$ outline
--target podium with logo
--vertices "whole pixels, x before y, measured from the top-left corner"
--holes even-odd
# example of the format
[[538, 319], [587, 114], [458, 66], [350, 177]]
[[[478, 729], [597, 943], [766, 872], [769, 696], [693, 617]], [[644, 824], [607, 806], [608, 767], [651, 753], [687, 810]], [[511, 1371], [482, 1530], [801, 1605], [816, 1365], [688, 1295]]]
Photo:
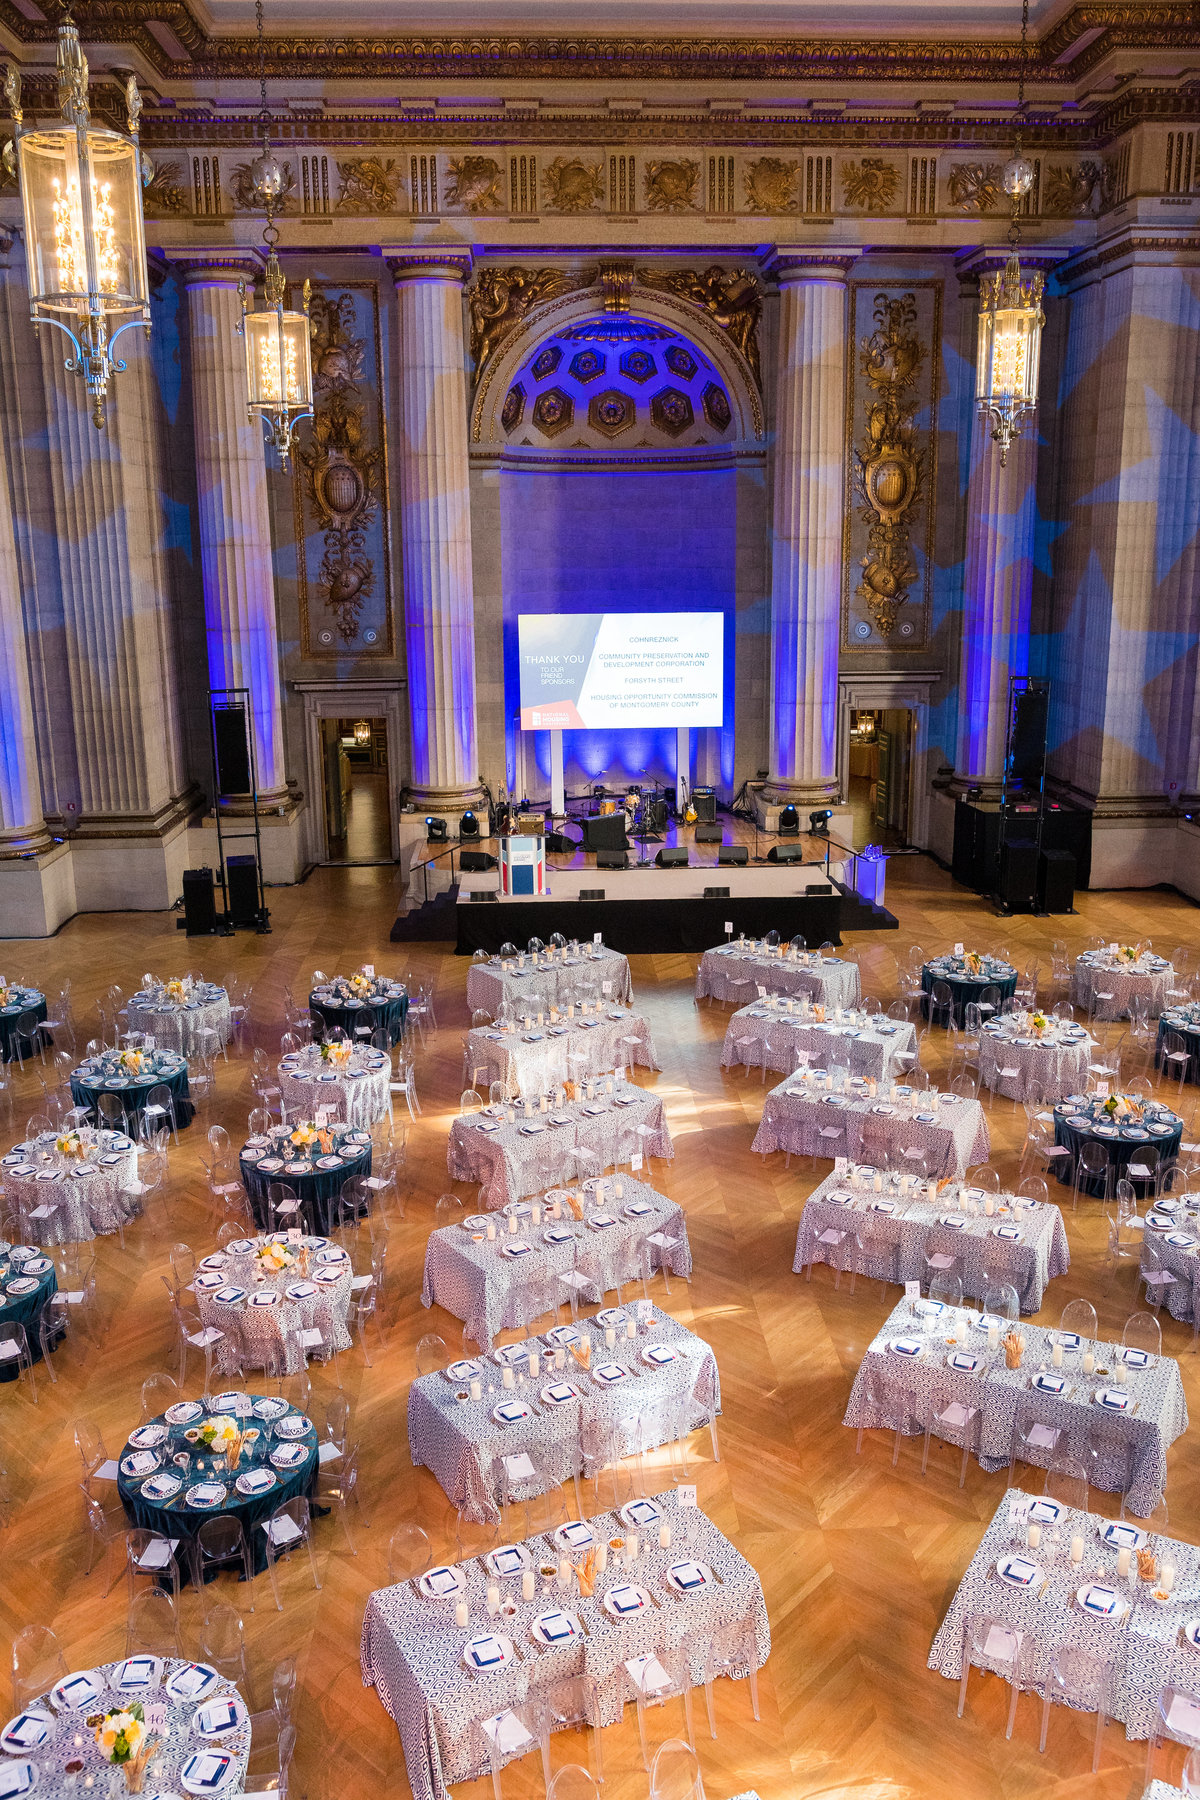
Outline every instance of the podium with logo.
[[500, 891], [503, 896], [534, 897], [544, 895], [546, 890], [545, 836], [517, 835], [500, 837]]

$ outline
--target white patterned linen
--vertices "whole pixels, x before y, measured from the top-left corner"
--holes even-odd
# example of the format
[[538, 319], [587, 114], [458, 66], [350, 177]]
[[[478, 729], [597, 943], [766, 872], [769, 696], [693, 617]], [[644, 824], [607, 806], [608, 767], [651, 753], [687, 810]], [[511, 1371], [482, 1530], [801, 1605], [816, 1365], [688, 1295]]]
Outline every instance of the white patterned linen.
[[[934, 1175], [962, 1177], [968, 1167], [987, 1160], [990, 1143], [985, 1117], [977, 1101], [940, 1093], [926, 1104], [901, 1087], [898, 1099], [866, 1095], [857, 1077], [842, 1094], [831, 1095], [797, 1075], [769, 1091], [752, 1149], [766, 1155], [778, 1150], [800, 1155], [845, 1156], [854, 1160], [887, 1163], [898, 1159], [904, 1147], [918, 1146], [925, 1152]], [[821, 1127], [839, 1125], [845, 1130], [842, 1140], [821, 1139]]]
[[599, 1157], [603, 1168], [619, 1157], [626, 1158], [629, 1144], [638, 1152], [670, 1160], [675, 1154], [660, 1098], [617, 1078], [612, 1094], [550, 1106], [547, 1112], [501, 1119], [485, 1114], [462, 1115], [452, 1123], [447, 1152], [448, 1172], [454, 1181], [477, 1181], [486, 1188], [481, 1200], [493, 1210], [552, 1185], [568, 1185], [576, 1170], [575, 1152], [582, 1148]]
[[605, 946], [582, 946], [574, 951], [538, 954], [536, 962], [527, 956], [472, 963], [467, 980], [467, 1004], [470, 1011], [483, 1010], [496, 1017], [506, 1002], [516, 1006], [529, 1005], [531, 995], [539, 996], [546, 1010], [551, 1006], [565, 1007], [585, 999], [629, 1003], [633, 993], [628, 957]]
[[1149, 1265], [1146, 1246], [1153, 1246], [1159, 1267], [1175, 1276], [1175, 1280], [1165, 1286], [1165, 1300], [1171, 1316], [1184, 1323], [1193, 1323], [1200, 1287], [1200, 1198], [1195, 1207], [1184, 1207], [1176, 1196], [1166, 1200], [1167, 1210], [1163, 1211], [1161, 1202], [1152, 1207], [1154, 1218], [1164, 1220], [1161, 1225], [1138, 1219], [1133, 1228], [1142, 1232], [1141, 1268], [1143, 1273]]
[[582, 1018], [565, 1019], [524, 1030], [474, 1029], [467, 1039], [471, 1067], [485, 1069], [489, 1083], [499, 1079], [510, 1096], [539, 1095], [568, 1080], [603, 1072], [628, 1062], [630, 1049], [636, 1066], [659, 1069], [648, 1022], [643, 1016], [613, 1008]]
[[[1026, 1322], [1019, 1327], [1026, 1341], [1022, 1367], [1008, 1370], [1003, 1344], [989, 1351], [987, 1332], [978, 1325], [979, 1314], [947, 1308], [933, 1320], [921, 1317], [905, 1299], [897, 1305], [868, 1349], [854, 1382], [843, 1423], [849, 1428], [879, 1428], [884, 1424], [871, 1396], [871, 1369], [886, 1382], [913, 1389], [922, 1405], [937, 1387], [965, 1406], [982, 1408], [979, 1463], [989, 1473], [1009, 1464], [1014, 1423], [1020, 1403], [1036, 1403], [1037, 1417], [1062, 1433], [1051, 1454], [1072, 1457], [1090, 1470], [1091, 1484], [1116, 1493], [1123, 1487], [1124, 1466], [1098, 1464], [1088, 1456], [1089, 1433], [1094, 1426], [1127, 1440], [1133, 1451], [1133, 1474], [1126, 1509], [1142, 1517], [1154, 1508], [1166, 1485], [1166, 1449], [1187, 1429], [1188, 1413], [1178, 1366], [1173, 1358], [1158, 1355], [1145, 1370], [1128, 1370], [1129, 1410], [1112, 1413], [1095, 1402], [1097, 1391], [1111, 1387], [1120, 1347], [1097, 1340], [1093, 1347], [1097, 1366], [1090, 1375], [1082, 1370], [1083, 1349], [1065, 1350], [1062, 1370], [1052, 1369], [1053, 1331]], [[967, 1317], [966, 1350], [980, 1360], [976, 1372], [960, 1372], [947, 1364], [956, 1347], [946, 1343], [959, 1317]], [[1055, 1395], [1031, 1389], [1031, 1382], [1041, 1369], [1066, 1378], [1062, 1393]], [[890, 1348], [895, 1339], [921, 1337], [926, 1343], [919, 1359], [904, 1358]]]
[[[629, 1378], [605, 1389], [567, 1353], [563, 1370], [555, 1370], [554, 1353], [540, 1337], [528, 1341], [528, 1348], [538, 1353], [542, 1373], [531, 1379], [520, 1360], [514, 1396], [532, 1407], [531, 1417], [507, 1427], [496, 1424], [492, 1411], [511, 1394], [502, 1387], [501, 1368], [490, 1358], [482, 1362], [482, 1399], [471, 1401], [466, 1382], [439, 1371], [416, 1379], [409, 1388], [408, 1431], [412, 1465], [428, 1467], [453, 1504], [474, 1519], [494, 1521], [501, 1515], [485, 1476], [493, 1457], [529, 1452], [562, 1483], [585, 1471], [580, 1451], [580, 1417], [600, 1417], [620, 1427], [622, 1456], [675, 1441], [683, 1432], [677, 1409], [687, 1403], [686, 1431], [706, 1426], [721, 1412], [719, 1376], [710, 1345], [666, 1314], [642, 1302], [636, 1338], [626, 1338], [624, 1323], [615, 1327], [615, 1346], [606, 1349], [605, 1326], [594, 1318], [580, 1321], [579, 1330], [592, 1341], [592, 1365], [615, 1362], [629, 1370]], [[544, 1385], [568, 1381], [580, 1391], [581, 1400], [558, 1404], [540, 1397]], [[641, 1358], [647, 1344], [666, 1344], [678, 1353], [674, 1361], [654, 1369]], [[634, 1307], [617, 1309], [634, 1319]]]
[[0, 1162], [0, 1175], [6, 1200], [26, 1222], [31, 1241], [43, 1246], [92, 1240], [95, 1236], [114, 1232], [136, 1214], [136, 1207], [121, 1197], [137, 1175], [137, 1152], [132, 1140], [123, 1132], [85, 1128], [83, 1135], [91, 1154], [84, 1160], [62, 1155], [55, 1148], [57, 1133], [52, 1131], [17, 1145]]
[[[318, 1293], [302, 1300], [284, 1299], [285, 1290], [299, 1282], [312, 1280], [318, 1253], [329, 1247], [328, 1239], [305, 1237], [288, 1247], [304, 1253], [291, 1267], [275, 1273], [263, 1268], [256, 1251], [275, 1239], [266, 1234], [237, 1242], [247, 1247], [207, 1256], [196, 1274], [220, 1274], [223, 1286], [244, 1288], [247, 1296], [231, 1304], [214, 1298], [220, 1290], [202, 1283], [194, 1288], [198, 1311], [205, 1325], [221, 1330], [226, 1340], [216, 1346], [215, 1359], [223, 1375], [235, 1376], [243, 1368], [276, 1368], [285, 1334], [318, 1327], [339, 1351], [351, 1348], [351, 1339], [347, 1324], [354, 1270], [350, 1259], [327, 1266], [339, 1270], [338, 1282], [313, 1283]], [[270, 1307], [249, 1307], [248, 1295], [268, 1286], [281, 1294], [280, 1304]], [[304, 1355], [294, 1343], [288, 1347], [287, 1374], [298, 1373], [304, 1367]]]
[[861, 993], [858, 965], [814, 952], [793, 953], [785, 946], [769, 951], [746, 941], [734, 940], [733, 944], [704, 951], [696, 978], [696, 999], [710, 996], [720, 1001], [751, 999], [756, 991], [788, 995], [805, 995], [823, 1005], [848, 1007], [858, 1003]]
[[913, 1051], [916, 1032], [911, 1024], [889, 1020], [870, 1021], [855, 1012], [847, 1018], [821, 1022], [808, 1015], [783, 1010], [786, 1002], [774, 1005], [760, 1001], [736, 1011], [729, 1020], [722, 1052], [722, 1066], [758, 1066], [759, 1050], [742, 1042], [747, 1039], [766, 1043], [766, 1067], [790, 1074], [795, 1068], [797, 1052], [805, 1052], [812, 1066], [838, 1064], [858, 1074], [892, 1082], [903, 1073], [896, 1058]]
[[[1192, 1544], [1153, 1534], [1149, 1542], [1160, 1562], [1175, 1564], [1174, 1601], [1160, 1606], [1148, 1598], [1144, 1586], [1117, 1575], [1118, 1551], [1099, 1541], [1098, 1530], [1107, 1521], [1068, 1509], [1056, 1524], [1057, 1556], [1026, 1550], [1026, 1525], [1010, 1523], [1010, 1501], [1030, 1501], [1033, 1497], [1011, 1488], [1003, 1497], [934, 1637], [927, 1666], [958, 1682], [966, 1621], [971, 1614], [986, 1614], [1033, 1636], [1037, 1649], [1030, 1680], [1038, 1686], [1048, 1678], [1050, 1657], [1060, 1644], [1070, 1644], [1112, 1664], [1116, 1675], [1110, 1716], [1125, 1724], [1127, 1740], [1148, 1739], [1154, 1723], [1158, 1693], [1171, 1684], [1195, 1694], [1198, 1651], [1184, 1641], [1181, 1626], [1196, 1614], [1200, 1580], [1200, 1551]], [[1114, 1587], [1133, 1604], [1128, 1623], [1087, 1614], [1077, 1602], [1077, 1591], [1090, 1579]], [[1026, 1555], [1043, 1569], [1043, 1581], [1023, 1590], [1000, 1580], [995, 1573], [997, 1562], [1012, 1553]], [[1069, 1561], [1068, 1549], [1074, 1535], [1084, 1537], [1084, 1560], [1078, 1571]]]
[[1071, 1002], [1091, 1010], [1093, 993], [1097, 991], [1112, 997], [1096, 1004], [1093, 1017], [1100, 1020], [1114, 1020], [1129, 1016], [1134, 996], [1144, 995], [1148, 1002], [1149, 1016], [1156, 1017], [1164, 1010], [1174, 978], [1173, 965], [1147, 952], [1134, 963], [1120, 962], [1105, 952], [1084, 952], [1076, 959], [1071, 976]]
[[313, 1044], [281, 1060], [278, 1070], [284, 1104], [289, 1119], [314, 1119], [317, 1108], [329, 1108], [336, 1117], [354, 1128], [366, 1129], [387, 1114], [390, 1108], [391, 1058], [384, 1053], [371, 1048], [355, 1047], [346, 1066], [336, 1066], [321, 1058], [321, 1046]]
[[[761, 1584], [754, 1569], [699, 1509], [681, 1509], [673, 1492], [657, 1497], [672, 1530], [671, 1548], [661, 1549], [653, 1533], [643, 1533], [635, 1566], [630, 1570], [610, 1568], [597, 1579], [595, 1597], [539, 1586], [535, 1600], [523, 1602], [519, 1582], [499, 1584], [517, 1602], [514, 1616], [490, 1620], [485, 1605], [488, 1577], [475, 1559], [462, 1565], [470, 1623], [463, 1630], [455, 1626], [453, 1601], [424, 1599], [411, 1581], [376, 1591], [368, 1599], [361, 1640], [363, 1685], [374, 1686], [384, 1707], [397, 1725], [414, 1800], [446, 1800], [449, 1785], [487, 1774], [474, 1746], [473, 1724], [525, 1700], [538, 1682], [583, 1672], [596, 1684], [601, 1725], [617, 1722], [630, 1691], [626, 1659], [692, 1641], [698, 1656], [690, 1671], [694, 1684], [703, 1679], [698, 1657], [706, 1630], [746, 1620], [752, 1623], [758, 1668], [770, 1654], [770, 1631]], [[494, 1628], [521, 1646], [521, 1655], [500, 1671], [472, 1676], [463, 1666], [462, 1651], [468, 1637]], [[579, 1642], [540, 1650], [533, 1642], [529, 1625], [540, 1610], [562, 1601], [581, 1618], [587, 1633]], [[609, 1587], [632, 1579], [662, 1600], [623, 1620], [613, 1619], [603, 1608], [602, 1597]], [[678, 1600], [664, 1578], [666, 1568], [683, 1556], [706, 1563], [720, 1579]], [[630, 1528], [611, 1513], [590, 1521], [599, 1541], [627, 1533]], [[536, 1564], [548, 1553], [544, 1539], [529, 1541]]]
[[[157, 1045], [190, 1056], [203, 1048], [218, 1049], [227, 1043], [231, 1028], [231, 1014], [228, 994], [222, 986], [203, 982], [195, 987], [190, 998], [182, 1004], [170, 999], [163, 988], [157, 991], [140, 990], [131, 997], [127, 1009], [128, 1031], [153, 1035]], [[216, 1043], [201, 1044], [201, 1032], [216, 1032]]]
[[[458, 1223], [432, 1232], [428, 1237], [421, 1300], [426, 1307], [437, 1305], [464, 1322], [477, 1342], [491, 1344], [500, 1331], [526, 1323], [535, 1314], [525, 1310], [528, 1283], [538, 1276], [558, 1277], [574, 1269], [579, 1254], [598, 1255], [609, 1278], [629, 1244], [662, 1236], [668, 1243], [649, 1243], [655, 1270], [665, 1264], [670, 1274], [686, 1277], [692, 1269], [685, 1217], [678, 1205], [645, 1184], [625, 1176], [618, 1196], [613, 1182], [599, 1184], [615, 1223], [602, 1231], [569, 1217], [560, 1222], [572, 1231], [571, 1240], [556, 1245], [545, 1242], [546, 1218], [535, 1226], [525, 1217], [520, 1235], [535, 1247], [537, 1254], [514, 1260], [502, 1252], [511, 1235], [500, 1229], [494, 1242]], [[627, 1217], [628, 1208], [648, 1206], [653, 1210], [641, 1216]], [[564, 1286], [557, 1297], [567, 1297]]]
[[1040, 1039], [1031, 1034], [1027, 1015], [1011, 1014], [985, 1025], [979, 1038], [979, 1072], [982, 1085], [1004, 1097], [1020, 1101], [1051, 1101], [1086, 1088], [1089, 1059], [1095, 1046], [1092, 1037], [1076, 1028], [1052, 1021]]
[[[864, 1272], [869, 1279], [924, 1280], [926, 1254], [947, 1253], [959, 1258], [965, 1293], [981, 1301], [988, 1286], [1002, 1280], [1016, 1287], [1023, 1313], [1036, 1313], [1042, 1305], [1046, 1283], [1069, 1269], [1069, 1247], [1061, 1212], [1057, 1205], [1023, 1202], [1019, 1217], [1014, 1213], [1012, 1196], [998, 1196], [992, 1217], [983, 1212], [986, 1197], [981, 1189], [971, 1201], [980, 1211], [964, 1214], [961, 1193], [945, 1186], [932, 1201], [923, 1186], [897, 1172], [882, 1176], [878, 1194], [870, 1186], [875, 1170], [860, 1173], [866, 1187], [855, 1192], [847, 1175], [831, 1174], [813, 1191], [805, 1205], [798, 1228], [793, 1273], [801, 1273], [809, 1262], [828, 1263], [834, 1242], [822, 1242], [822, 1233], [860, 1230], [885, 1247], [877, 1259], [868, 1255]], [[1020, 1230], [1020, 1239], [997, 1235], [997, 1231]], [[961, 1227], [942, 1224], [947, 1215], [963, 1221]], [[894, 1274], [890, 1262], [892, 1248], [900, 1246]]]

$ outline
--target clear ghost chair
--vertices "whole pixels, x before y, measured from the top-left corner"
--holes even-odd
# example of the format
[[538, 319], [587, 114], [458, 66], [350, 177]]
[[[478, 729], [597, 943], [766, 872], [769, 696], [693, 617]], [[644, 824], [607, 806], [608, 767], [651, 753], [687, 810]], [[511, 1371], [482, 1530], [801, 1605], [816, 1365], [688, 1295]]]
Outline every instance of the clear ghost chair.
[[1011, 1686], [1011, 1696], [1005, 1737], [1011, 1740], [1020, 1691], [1029, 1684], [1029, 1673], [1036, 1660], [1036, 1645], [1032, 1634], [1017, 1629], [1003, 1620], [980, 1614], [972, 1614], [967, 1617], [964, 1631], [958, 1717], [962, 1718], [966, 1703], [968, 1676], [972, 1667], [998, 1675]]
[[1062, 1704], [1076, 1711], [1095, 1712], [1097, 1716], [1092, 1765], [1093, 1775], [1099, 1770], [1103, 1731], [1112, 1703], [1113, 1669], [1110, 1663], [1079, 1647], [1064, 1644], [1057, 1647], [1052, 1655], [1049, 1672], [1043, 1683], [1043, 1708], [1039, 1751], [1045, 1753], [1051, 1704]]

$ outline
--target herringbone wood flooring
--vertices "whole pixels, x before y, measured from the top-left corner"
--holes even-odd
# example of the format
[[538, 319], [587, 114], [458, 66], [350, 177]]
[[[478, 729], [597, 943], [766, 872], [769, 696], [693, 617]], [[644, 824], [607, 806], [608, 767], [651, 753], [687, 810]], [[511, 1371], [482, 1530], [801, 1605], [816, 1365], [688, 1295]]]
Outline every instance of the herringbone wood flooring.
[[[1023, 1702], [1012, 1743], [1005, 1742], [998, 1684], [979, 1681], [960, 1725], [952, 1686], [924, 1668], [931, 1636], [1004, 1486], [972, 1466], [960, 1493], [955, 1453], [933, 1458], [927, 1479], [910, 1450], [893, 1472], [888, 1445], [868, 1439], [861, 1459], [840, 1422], [854, 1370], [888, 1306], [875, 1287], [836, 1293], [825, 1270], [808, 1285], [790, 1273], [796, 1224], [813, 1176], [749, 1154], [763, 1093], [758, 1079], [719, 1070], [725, 1013], [693, 1004], [694, 957], [634, 958], [635, 992], [653, 1026], [663, 1072], [641, 1077], [663, 1096], [678, 1152], [664, 1185], [687, 1210], [696, 1268], [690, 1294], [677, 1283], [672, 1306], [715, 1346], [725, 1391], [719, 1466], [697, 1436], [700, 1501], [760, 1571], [772, 1623], [774, 1650], [761, 1679], [762, 1725], [754, 1727], [744, 1685], [718, 1694], [719, 1740], [698, 1739], [710, 1800], [755, 1786], [764, 1800], [839, 1794], [862, 1800], [1023, 1800], [1091, 1794], [1112, 1800], [1140, 1793], [1143, 1750], [1109, 1727], [1100, 1777], [1091, 1778], [1089, 1725], [1055, 1714], [1046, 1757], [1038, 1757], [1034, 1707]], [[445, 1136], [458, 1096], [467, 964], [439, 945], [391, 946], [392, 870], [318, 871], [302, 888], [274, 892], [272, 936], [186, 942], [171, 915], [95, 915], [73, 921], [53, 941], [5, 946], [6, 971], [49, 988], [70, 975], [83, 1040], [96, 995], [115, 981], [128, 991], [148, 966], [163, 974], [192, 965], [217, 978], [234, 969], [254, 979], [257, 1041], [276, 1046], [284, 985], [303, 995], [313, 967], [350, 969], [364, 960], [434, 982], [440, 1024], [418, 1064], [424, 1116], [410, 1132], [408, 1216], [393, 1229], [387, 1348], [366, 1371], [357, 1353], [342, 1359], [368, 1486], [370, 1524], [351, 1557], [332, 1518], [318, 1527], [321, 1592], [315, 1593], [301, 1564], [285, 1572], [282, 1616], [261, 1579], [247, 1621], [255, 1703], [268, 1701], [273, 1660], [291, 1649], [302, 1659], [295, 1791], [375, 1800], [409, 1791], [394, 1729], [357, 1676], [357, 1634], [367, 1593], [386, 1580], [386, 1540], [403, 1517], [421, 1521], [444, 1552], [443, 1497], [430, 1476], [408, 1465], [404, 1404], [417, 1337], [455, 1322], [420, 1307], [421, 1265], [435, 1197], [446, 1189]], [[172, 1152], [168, 1210], [97, 1246], [106, 1329], [98, 1353], [63, 1352], [36, 1408], [11, 1386], [0, 1389], [0, 1439], [12, 1500], [1, 1545], [0, 1619], [4, 1638], [30, 1620], [52, 1624], [76, 1667], [121, 1653], [124, 1586], [104, 1601], [101, 1570], [85, 1577], [72, 1421], [93, 1416], [114, 1450], [137, 1417], [140, 1380], [168, 1362], [167, 1245], [182, 1238], [202, 1254], [215, 1231], [195, 1156], [207, 1119]], [[890, 900], [902, 932], [861, 937], [869, 990], [892, 997], [895, 951], [962, 940], [1048, 956], [1051, 938], [1152, 936], [1162, 950], [1197, 940], [1197, 911], [1170, 892], [1081, 896], [1078, 917], [1001, 921], [925, 859], [893, 861]], [[1074, 1266], [1050, 1291], [1044, 1318], [1079, 1293], [1096, 1301], [1104, 1328], [1117, 1329], [1135, 1301], [1131, 1276], [1114, 1283], [1104, 1271], [1101, 1223], [1092, 1207], [1067, 1221]], [[1186, 1538], [1200, 1537], [1200, 1459], [1189, 1436], [1170, 1453], [1171, 1526]], [[640, 1800], [646, 1791], [632, 1714], [604, 1737], [609, 1800]], [[250, 1103], [246, 1060], [221, 1065], [212, 1116], [237, 1133]], [[1020, 1130], [1004, 1102], [991, 1115], [996, 1160], [1011, 1171]], [[1180, 1355], [1190, 1401], [1200, 1390], [1188, 1332], [1168, 1322], [1167, 1347]], [[541, 1794], [537, 1759], [505, 1772], [506, 1800]], [[33, 1110], [34, 1078], [16, 1076], [16, 1121]], [[581, 1755], [578, 1739], [555, 1750], [555, 1764]], [[197, 1599], [183, 1601], [185, 1635], [193, 1629]], [[483, 1800], [483, 1782], [462, 1793]]]

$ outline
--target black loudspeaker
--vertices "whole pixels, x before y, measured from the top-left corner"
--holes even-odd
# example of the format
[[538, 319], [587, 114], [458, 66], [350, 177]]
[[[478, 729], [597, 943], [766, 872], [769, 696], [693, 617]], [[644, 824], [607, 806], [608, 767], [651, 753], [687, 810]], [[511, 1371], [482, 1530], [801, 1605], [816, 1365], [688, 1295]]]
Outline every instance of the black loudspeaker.
[[952, 858], [952, 876], [955, 881], [978, 892], [990, 893], [996, 884], [999, 843], [1000, 814], [997, 808], [982, 808], [960, 799], [956, 804]]
[[250, 758], [245, 709], [240, 706], [218, 706], [212, 711], [217, 773], [218, 794], [222, 796], [248, 794], [251, 790]]
[[623, 812], [605, 815], [591, 815], [581, 820], [583, 831], [583, 847], [586, 851], [597, 852], [604, 850], [627, 850], [628, 843]]
[[797, 863], [803, 861], [803, 847], [797, 843], [772, 845], [767, 854], [767, 861], [773, 863]]
[[1072, 911], [1076, 872], [1075, 858], [1069, 851], [1049, 850], [1042, 853], [1039, 866], [1038, 891], [1039, 910], [1049, 913], [1063, 913]]
[[581, 847], [579, 843], [564, 833], [551, 831], [546, 834], [545, 843], [546, 852], [552, 854], [571, 854]]
[[627, 869], [629, 864], [626, 850], [603, 849], [596, 852], [596, 863], [598, 868], [607, 869]]
[[460, 867], [463, 872], [483, 872], [497, 867], [497, 858], [490, 854], [475, 850], [463, 850], [460, 855]]
[[1002, 903], [1010, 909], [1033, 911], [1037, 899], [1039, 854], [1036, 843], [1030, 840], [1014, 839], [1001, 845], [997, 893]]
[[656, 853], [655, 863], [658, 868], [688, 866], [689, 860], [687, 846], [665, 847]]
[[835, 891], [832, 883], [814, 883], [806, 886], [805, 892], [809, 895], [832, 895]]
[[704, 899], [717, 899], [724, 900], [730, 898], [730, 889], [727, 887], [705, 887], [703, 894]]
[[216, 932], [217, 922], [213, 874], [210, 867], [186, 870], [183, 874], [183, 897], [185, 930], [187, 935], [212, 934]]
[[252, 854], [226, 857], [227, 898], [231, 922], [235, 926], [256, 926], [259, 921], [259, 893], [257, 860]]
[[698, 823], [711, 823], [716, 820], [716, 800], [713, 788], [703, 787], [692, 789], [692, 802]]
[[723, 835], [723, 827], [715, 823], [704, 823], [698, 822], [695, 828], [694, 836], [697, 843], [721, 843]]
[[1036, 788], [1040, 785], [1043, 766], [1045, 761], [1049, 695], [1045, 688], [1031, 688], [1017, 694], [1014, 699], [1011, 721], [1010, 759], [1009, 773], [1024, 785]]
[[722, 844], [718, 852], [718, 865], [743, 866], [747, 864], [749, 855], [748, 847], [744, 845], [728, 845]]
[[472, 891], [469, 896], [471, 903], [486, 902], [499, 902], [499, 894], [493, 890], [488, 890], [484, 891]]
[[578, 895], [579, 901], [603, 901], [605, 898], [605, 890], [597, 888], [595, 889], [580, 889]]

